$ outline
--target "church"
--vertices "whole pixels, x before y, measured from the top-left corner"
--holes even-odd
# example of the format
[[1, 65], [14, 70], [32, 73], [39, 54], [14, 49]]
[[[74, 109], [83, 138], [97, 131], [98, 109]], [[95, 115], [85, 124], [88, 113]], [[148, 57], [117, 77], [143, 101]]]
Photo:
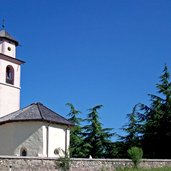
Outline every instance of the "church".
[[20, 156], [43, 157], [59, 157], [63, 155], [67, 152], [69, 148], [70, 136], [70, 127], [73, 126], [71, 122], [42, 104], [38, 102], [39, 103], [33, 103], [29, 105], [24, 108], [20, 109], [20, 79], [21, 65], [25, 62], [21, 60], [16, 58], [16, 48], [20, 43], [15, 39], [3, 28], [0, 32], [0, 138], [0, 155]]

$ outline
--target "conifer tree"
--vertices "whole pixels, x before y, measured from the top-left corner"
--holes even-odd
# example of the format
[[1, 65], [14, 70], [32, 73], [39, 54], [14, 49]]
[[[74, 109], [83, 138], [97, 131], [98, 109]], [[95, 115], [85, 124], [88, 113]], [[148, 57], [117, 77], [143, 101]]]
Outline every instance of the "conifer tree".
[[89, 124], [85, 126], [84, 127], [84, 142], [86, 142], [90, 145], [88, 146], [87, 147], [88, 150], [87, 157], [90, 155], [94, 158], [101, 158], [106, 157], [107, 153], [107, 151], [106, 151], [108, 146], [111, 142], [110, 138], [115, 134], [109, 132], [113, 129], [109, 128], [107, 128], [103, 129], [102, 126], [102, 125], [99, 120], [100, 120], [99, 117], [98, 110], [102, 108], [102, 105], [98, 105], [90, 109], [89, 110], [90, 114], [89, 112], [87, 119], [85, 119]]
[[70, 107], [70, 111], [68, 115], [66, 116], [71, 117], [67, 120], [69, 120], [75, 125], [71, 128], [70, 137], [70, 156], [73, 157], [84, 157], [84, 153], [82, 148], [83, 144], [82, 128], [81, 125], [82, 119], [77, 116], [81, 113], [80, 111], [75, 109], [75, 107], [70, 103], [65, 104]]
[[170, 77], [167, 66], [165, 65], [163, 72], [163, 73], [160, 77], [160, 82], [156, 85], [157, 91], [160, 96], [149, 94], [151, 102], [150, 106], [144, 105], [142, 105], [142, 109], [144, 110], [145, 125], [144, 126], [143, 147], [144, 152], [146, 157], [155, 158], [171, 158], [171, 150], [170, 146], [171, 142], [171, 82], [169, 81]]
[[133, 108], [131, 113], [127, 114], [128, 123], [124, 125], [121, 129], [122, 130], [127, 134], [123, 136], [119, 135], [119, 138], [122, 142], [123, 140], [124, 145], [123, 147], [125, 152], [130, 148], [134, 146], [140, 147], [141, 146], [141, 142], [143, 130], [143, 124], [142, 120], [141, 115], [139, 112], [139, 110], [140, 104], [136, 104]]

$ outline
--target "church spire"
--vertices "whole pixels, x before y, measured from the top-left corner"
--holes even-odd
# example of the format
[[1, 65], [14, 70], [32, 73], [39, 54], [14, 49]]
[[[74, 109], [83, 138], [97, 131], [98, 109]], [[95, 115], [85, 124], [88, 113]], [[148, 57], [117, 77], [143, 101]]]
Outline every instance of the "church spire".
[[5, 19], [3, 17], [2, 22], [2, 29], [5, 30]]
[[5, 29], [5, 28], [4, 24], [2, 24], [2, 28], [4, 29], [0, 30], [0, 38], [6, 40], [13, 42], [17, 47], [19, 44], [19, 42], [12, 37]]
[[13, 38], [5, 29], [5, 25], [3, 20], [2, 25], [0, 22], [0, 27], [2, 26], [2, 27], [0, 31], [0, 117], [4, 116], [12, 112], [19, 110], [20, 106], [20, 65], [24, 62], [16, 58], [16, 46], [18, 46], [18, 41]]

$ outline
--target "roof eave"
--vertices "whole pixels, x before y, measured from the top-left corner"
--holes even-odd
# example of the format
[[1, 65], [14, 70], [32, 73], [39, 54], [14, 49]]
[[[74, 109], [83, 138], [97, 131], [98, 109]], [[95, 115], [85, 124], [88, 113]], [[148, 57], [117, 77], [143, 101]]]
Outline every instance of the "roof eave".
[[13, 39], [7, 38], [9, 37], [1, 36], [0, 37], [1, 38], [2, 38], [12, 42], [14, 42], [14, 43], [17, 47], [19, 44], [19, 42]]
[[2, 53], [0, 53], [0, 59], [3, 59], [14, 62], [18, 64], [24, 64], [26, 62], [19, 59], [13, 58]]
[[53, 124], [64, 125], [69, 127], [73, 127], [75, 125], [68, 123], [69, 124], [57, 122], [47, 120], [37, 119], [29, 119], [31, 120], [26, 119], [24, 120], [9, 120], [0, 122], [0, 125], [7, 124], [7, 123], [22, 122], [34, 122], [32, 121], [37, 122], [45, 122]]

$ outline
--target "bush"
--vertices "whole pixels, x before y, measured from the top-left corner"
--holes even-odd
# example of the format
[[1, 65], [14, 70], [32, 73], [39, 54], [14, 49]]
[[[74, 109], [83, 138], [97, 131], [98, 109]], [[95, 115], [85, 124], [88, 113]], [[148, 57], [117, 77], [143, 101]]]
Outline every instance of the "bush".
[[56, 149], [56, 152], [59, 156], [59, 158], [56, 162], [55, 160], [56, 169], [60, 169], [62, 171], [69, 171], [70, 169], [71, 161], [69, 156], [69, 152], [65, 152], [65, 151], [59, 148], [60, 149]]
[[128, 151], [128, 155], [131, 159], [133, 163], [135, 168], [137, 168], [140, 161], [142, 159], [143, 153], [142, 149], [138, 147], [130, 147], [132, 148], [128, 149], [127, 153]]

